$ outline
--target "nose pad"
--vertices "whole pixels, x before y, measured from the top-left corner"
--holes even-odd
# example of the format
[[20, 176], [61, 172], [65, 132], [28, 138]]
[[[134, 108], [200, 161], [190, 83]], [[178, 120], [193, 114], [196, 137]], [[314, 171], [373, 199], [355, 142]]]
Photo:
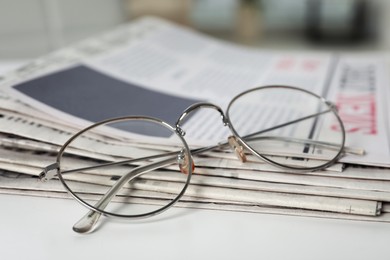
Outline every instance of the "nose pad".
[[180, 172], [185, 173], [183, 174], [188, 174], [188, 167], [191, 162], [192, 173], [195, 169], [195, 165], [191, 155], [189, 159], [188, 156], [184, 151], [186, 151], [183, 149], [178, 156], [178, 160]]
[[247, 160], [244, 150], [245, 149], [241, 146], [236, 138], [237, 137], [231, 136], [228, 137], [228, 142], [231, 148], [235, 153], [238, 159], [242, 162], [246, 162]]

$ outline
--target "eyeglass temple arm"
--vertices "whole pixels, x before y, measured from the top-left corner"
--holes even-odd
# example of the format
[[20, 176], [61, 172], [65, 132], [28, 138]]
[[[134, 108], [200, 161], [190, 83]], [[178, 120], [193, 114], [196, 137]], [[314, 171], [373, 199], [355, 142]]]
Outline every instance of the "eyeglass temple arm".
[[[306, 120], [310, 119], [317, 116], [331, 112], [334, 112], [336, 108], [334, 104], [329, 103], [330, 107], [330, 109], [319, 112], [315, 114], [309, 115], [305, 117], [299, 118], [295, 120], [284, 123], [273, 127], [256, 132], [242, 137], [242, 139], [246, 141], [249, 140], [253, 140], [252, 137], [286, 126]], [[303, 142], [318, 145], [333, 147], [337, 148], [340, 145], [327, 142], [323, 142], [314, 140], [306, 139], [282, 138], [284, 137], [271, 137], [274, 139], [278, 139], [289, 140], [293, 142]], [[345, 145], [343, 148], [344, 152], [352, 154], [361, 155], [365, 153], [364, 149], [360, 148], [345, 147]], [[257, 137], [254, 139], [259, 138], [272, 138], [270, 137]], [[220, 145], [224, 145], [228, 143], [224, 143]]]
[[[308, 143], [312, 144], [338, 148], [339, 145], [334, 143], [317, 141], [318, 140], [305, 139], [301, 139], [282, 137], [267, 136], [259, 137], [255, 137], [255, 136], [290, 125], [296, 123], [313, 118], [317, 116], [331, 112], [334, 112], [336, 108], [333, 104], [329, 103], [331, 109], [329, 109], [313, 114], [294, 120], [278, 125], [272, 127], [250, 134], [240, 137], [245, 141], [263, 139], [269, 138], [270, 139], [278, 139], [287, 141], [304, 143]], [[358, 148], [344, 147], [344, 152], [359, 155], [364, 155], [364, 149]], [[219, 147], [223, 146], [228, 145], [228, 141], [219, 143]], [[211, 149], [207, 149], [200, 151], [203, 152]], [[199, 151], [202, 149], [198, 149]], [[192, 154], [195, 154], [192, 152], [191, 150]]]
[[303, 117], [287, 122], [276, 126], [253, 133], [245, 136], [244, 138], [247, 138], [260, 134], [277, 129], [283, 127], [296, 123], [306, 120], [310, 119], [317, 116], [328, 113], [334, 111], [331, 109], [327, 109], [329, 110], [326, 110], [313, 114]]
[[[173, 157], [161, 161], [138, 167], [124, 175], [107, 191], [104, 195], [94, 206], [96, 208], [100, 210], [104, 210], [112, 199], [126, 183], [130, 182], [136, 178], [148, 172], [171, 164], [177, 161], [178, 159], [177, 157]], [[73, 227], [74, 232], [83, 233], [90, 232], [94, 228], [102, 213], [95, 211], [91, 209], [88, 213], [77, 222]]]
[[[142, 161], [170, 156], [177, 154], [177, 150], [173, 152], [168, 152], [163, 154], [159, 154], [150, 156], [143, 157], [135, 159], [131, 159], [114, 162], [105, 163], [94, 166], [91, 166], [62, 171], [61, 174], [66, 174], [81, 171], [83, 171], [107, 167], [119, 165], [135, 163], [135, 162]], [[60, 163], [56, 162], [45, 167], [42, 172], [38, 175], [38, 178], [43, 182], [53, 179], [57, 174], [57, 172], [59, 168], [59, 164]]]
[[[267, 140], [265, 139], [272, 140], [281, 140], [287, 142], [315, 145], [326, 147], [330, 149], [340, 149], [340, 145], [335, 143], [320, 141], [309, 139], [304, 139], [287, 137], [271, 136], [258, 136], [260, 137], [242, 138], [246, 141], [261, 140]], [[363, 155], [364, 153], [364, 149], [360, 148], [344, 147], [344, 152], [346, 153], [358, 155]]]

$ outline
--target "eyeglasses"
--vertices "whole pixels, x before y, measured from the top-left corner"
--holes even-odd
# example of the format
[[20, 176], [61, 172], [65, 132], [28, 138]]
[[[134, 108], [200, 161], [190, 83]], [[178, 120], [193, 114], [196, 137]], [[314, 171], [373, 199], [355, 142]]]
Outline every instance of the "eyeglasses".
[[[90, 210], [73, 228], [77, 232], [83, 233], [92, 231], [102, 213], [106, 216], [132, 219], [148, 217], [161, 213], [171, 207], [185, 194], [195, 167], [192, 156], [207, 152], [214, 151], [214, 156], [225, 155], [225, 148], [230, 146], [242, 162], [255, 159], [260, 163], [268, 163], [281, 168], [296, 171], [313, 171], [323, 169], [335, 163], [343, 153], [345, 140], [345, 132], [343, 124], [334, 105], [318, 95], [303, 89], [287, 86], [264, 86], [248, 90], [234, 97], [227, 106], [226, 113], [219, 107], [211, 103], [198, 103], [191, 106], [182, 113], [174, 126], [159, 119], [145, 116], [131, 116], [108, 119], [94, 124], [75, 134], [61, 147], [55, 163], [46, 167], [40, 175], [40, 180], [47, 180], [57, 176], [72, 197]], [[224, 125], [230, 129], [231, 134], [226, 142], [221, 142], [215, 145], [191, 149], [184, 138], [185, 134], [183, 127], [199, 124], [199, 108], [210, 108], [218, 111]], [[213, 129], [203, 126], [207, 134], [213, 134]], [[146, 200], [150, 200], [150, 205], [138, 204]], [[114, 201], [126, 203], [110, 203]]]

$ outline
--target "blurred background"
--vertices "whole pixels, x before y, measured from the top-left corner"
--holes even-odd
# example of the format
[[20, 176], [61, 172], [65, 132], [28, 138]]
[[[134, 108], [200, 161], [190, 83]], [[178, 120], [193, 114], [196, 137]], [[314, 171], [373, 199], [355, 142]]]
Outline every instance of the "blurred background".
[[114, 27], [119, 24], [125, 23], [144, 15], [154, 15], [168, 19], [222, 39], [261, 48], [305, 50], [311, 49], [356, 51], [367, 50], [390, 50], [390, 1], [384, 0], [109, 0], [0, 0], [0, 59], [23, 59], [36, 57], [71, 43]]

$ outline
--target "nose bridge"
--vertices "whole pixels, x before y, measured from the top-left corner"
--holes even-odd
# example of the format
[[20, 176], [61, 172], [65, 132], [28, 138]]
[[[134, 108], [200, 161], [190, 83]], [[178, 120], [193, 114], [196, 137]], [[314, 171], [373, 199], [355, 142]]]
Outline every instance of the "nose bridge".
[[182, 132], [181, 128], [180, 127], [186, 117], [193, 112], [201, 108], [209, 108], [217, 110], [220, 113], [222, 121], [224, 125], [227, 125], [228, 123], [227, 119], [222, 109], [218, 106], [211, 103], [205, 102], [199, 102], [201, 103], [196, 103], [190, 106], [186, 109], [184, 111], [176, 122], [176, 128], [180, 131], [178, 132]]

